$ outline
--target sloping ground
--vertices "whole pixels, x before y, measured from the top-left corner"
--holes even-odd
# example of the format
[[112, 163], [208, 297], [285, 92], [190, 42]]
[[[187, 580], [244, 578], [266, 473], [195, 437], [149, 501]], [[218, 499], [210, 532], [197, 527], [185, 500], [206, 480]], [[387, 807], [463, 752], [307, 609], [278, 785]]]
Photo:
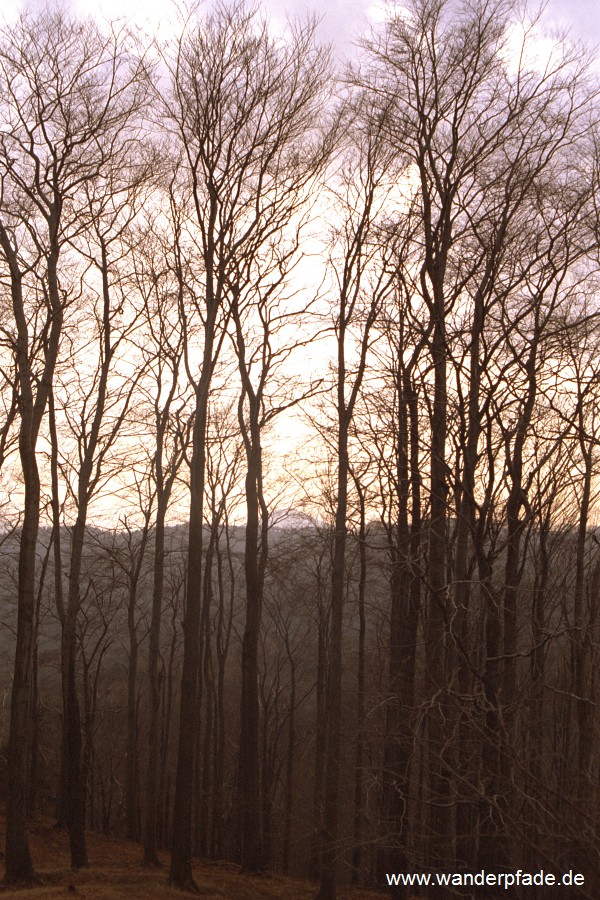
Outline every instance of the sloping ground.
[[[88, 834], [88, 848], [91, 865], [88, 869], [75, 873], [69, 869], [68, 837], [64, 831], [54, 828], [51, 819], [38, 819], [32, 825], [30, 831], [30, 844], [36, 870], [42, 882], [39, 887], [14, 889], [0, 886], [0, 893], [28, 898], [62, 898], [71, 897], [89, 900], [108, 900], [114, 898], [141, 900], [145, 898], [183, 898], [185, 894], [167, 886], [168, 856], [163, 857], [164, 869], [149, 869], [141, 866], [141, 846], [134, 843]], [[237, 866], [225, 863], [198, 862], [193, 871], [202, 898], [230, 898], [234, 900], [314, 900], [317, 885], [310, 882], [276, 875], [252, 876], [241, 875]], [[339, 900], [381, 900], [383, 895], [363, 889], [340, 889]], [[0, 819], [1, 858], [3, 862], [4, 834], [4, 819]]]

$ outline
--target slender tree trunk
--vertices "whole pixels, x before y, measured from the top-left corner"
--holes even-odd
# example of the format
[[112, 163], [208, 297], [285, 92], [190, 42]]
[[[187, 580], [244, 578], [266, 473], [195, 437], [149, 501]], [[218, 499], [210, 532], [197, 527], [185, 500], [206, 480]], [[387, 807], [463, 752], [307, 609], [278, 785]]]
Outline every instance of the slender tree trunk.
[[[173, 703], [174, 681], [174, 667], [178, 646], [176, 630], [177, 612], [174, 608], [172, 623], [173, 631], [169, 653], [167, 672], [162, 674], [162, 716], [159, 755], [159, 765], [157, 841], [159, 848], [171, 847], [171, 836], [170, 823], [171, 819], [170, 796], [170, 777], [168, 773], [168, 758], [169, 752]], [[159, 679], [159, 688], [160, 690], [161, 679]]]
[[500, 814], [496, 805], [498, 798], [498, 786], [502, 773], [502, 745], [503, 735], [500, 716], [500, 709], [502, 633], [501, 602], [492, 584], [492, 568], [481, 549], [478, 562], [482, 594], [485, 604], [485, 654], [484, 695], [485, 699], [484, 736], [482, 748], [482, 795], [477, 866], [490, 869], [499, 864], [499, 848]]
[[342, 638], [345, 574], [345, 554], [346, 550], [348, 487], [348, 426], [343, 397], [344, 381], [340, 379], [338, 408], [340, 412], [337, 453], [337, 496], [332, 574], [330, 629], [326, 712], [327, 716], [326, 759], [324, 791], [320, 884], [319, 900], [335, 900], [336, 890], [337, 852], [341, 747], [342, 659]]
[[40, 713], [38, 674], [38, 639], [41, 603], [48, 563], [52, 547], [52, 536], [43, 559], [36, 599], [33, 644], [32, 677], [32, 707], [31, 740], [29, 750], [28, 801], [28, 814], [31, 815], [37, 809], [37, 774], [39, 755]]
[[80, 708], [77, 687], [77, 639], [76, 626], [80, 605], [80, 584], [87, 504], [81, 496], [77, 518], [72, 532], [68, 598], [65, 622], [62, 635], [61, 658], [63, 701], [63, 721], [65, 732], [67, 786], [67, 824], [69, 835], [72, 868], [78, 869], [88, 865], [85, 831], [85, 818], [86, 800], [82, 764], [82, 742]]
[[[85, 789], [89, 804], [88, 820], [92, 829], [98, 829], [96, 798], [96, 781], [94, 743], [96, 718], [98, 703], [98, 688], [103, 658], [109, 647], [111, 642], [103, 642], [109, 625], [106, 621], [102, 633], [95, 646], [89, 659], [87, 659], [82, 647], [83, 687], [83, 702], [84, 706], [82, 766]], [[93, 675], [91, 674], [93, 661], [97, 653], [98, 654]]]
[[274, 776], [274, 763], [275, 751], [274, 746], [277, 742], [277, 719], [276, 708], [272, 710], [271, 703], [272, 698], [275, 706], [277, 700], [272, 695], [265, 698], [263, 693], [261, 740], [261, 783], [262, 851], [263, 867], [268, 867], [271, 861], [272, 845], [272, 796]]
[[289, 643], [289, 639], [286, 639], [286, 645], [290, 667], [290, 690], [286, 764], [284, 814], [284, 825], [282, 851], [282, 870], [286, 875], [289, 871], [290, 859], [291, 837], [293, 817], [295, 743], [296, 739], [295, 724], [296, 700], [296, 665]]
[[367, 570], [366, 544], [365, 503], [364, 492], [356, 476], [354, 482], [358, 493], [360, 508], [360, 522], [358, 535], [360, 567], [358, 590], [358, 605], [359, 623], [358, 646], [357, 691], [357, 731], [355, 761], [353, 849], [352, 854], [352, 884], [359, 884], [361, 876], [364, 811], [364, 771], [365, 721], [366, 706], [365, 695], [365, 645], [366, 631], [365, 598]]
[[459, 784], [456, 801], [456, 857], [460, 864], [472, 869], [476, 863], [478, 800], [469, 786], [476, 783], [475, 772], [478, 762], [477, 739], [473, 733], [469, 712], [463, 708], [463, 699], [473, 695], [473, 680], [469, 665], [471, 654], [469, 629], [472, 569], [469, 562], [469, 546], [475, 529], [475, 484], [481, 426], [480, 406], [481, 376], [480, 346], [484, 322], [484, 300], [481, 291], [476, 291], [469, 354], [470, 362], [467, 407], [467, 422], [457, 516], [454, 570], [455, 589], [453, 593], [453, 604], [451, 625], [450, 666], [457, 671], [461, 702], [457, 711], [455, 769], [467, 775]]
[[196, 390], [196, 405], [190, 478], [190, 514], [188, 536], [188, 558], [185, 613], [183, 633], [184, 641], [180, 701], [179, 736], [174, 806], [174, 824], [169, 882], [180, 889], [196, 891], [197, 887], [192, 874], [192, 838], [194, 782], [193, 776], [197, 737], [197, 707], [203, 552], [203, 522], [207, 420], [210, 383], [213, 365], [212, 356], [215, 308], [212, 321], [207, 321], [205, 343], [201, 377]]
[[157, 853], [158, 811], [159, 753], [160, 727], [160, 691], [159, 672], [161, 625], [164, 584], [165, 536], [165, 525], [167, 502], [162, 490], [157, 489], [157, 507], [155, 531], [152, 606], [148, 656], [149, 712], [148, 741], [148, 751], [143, 848], [143, 865], [156, 866], [160, 864]]
[[[85, 831], [86, 813], [86, 787], [82, 761], [81, 717], [77, 687], [77, 622], [81, 605], [81, 580], [83, 553], [88, 508], [99, 477], [99, 471], [95, 468], [108, 391], [108, 383], [115, 347], [112, 339], [111, 294], [109, 279], [109, 265], [106, 242], [100, 237], [101, 247], [102, 311], [100, 339], [100, 360], [95, 406], [88, 432], [84, 427], [79, 437], [81, 448], [81, 463], [78, 474], [77, 491], [77, 514], [71, 537], [67, 606], [62, 634], [61, 655], [63, 698], [63, 724], [65, 729], [68, 823], [72, 868], [77, 869], [88, 865]], [[121, 422], [118, 417], [112, 431], [114, 436]], [[58, 282], [54, 276], [55, 289], [58, 293]]]
[[[58, 619], [63, 630], [65, 622], [65, 607], [63, 585], [62, 546], [59, 495], [58, 462], [58, 440], [55, 411], [54, 397], [52, 393], [49, 398], [48, 408], [49, 414], [49, 427], [51, 443], [51, 498], [52, 520], [52, 540], [54, 552], [54, 582], [55, 602]], [[61, 751], [57, 807], [56, 811], [57, 827], [64, 827], [67, 823], [67, 813], [68, 805], [67, 790], [66, 731], [63, 724], [61, 731]]]
[[[384, 835], [377, 862], [377, 881], [383, 884], [386, 873], [404, 865], [410, 832], [408, 803], [410, 766], [412, 757], [417, 630], [420, 605], [420, 574], [418, 570], [418, 559], [421, 537], [420, 505], [419, 432], [417, 398], [407, 373], [402, 371], [399, 353], [397, 385], [399, 422], [398, 429], [397, 463], [398, 521], [389, 535], [391, 564], [390, 587], [391, 606], [390, 614], [388, 695], [385, 713], [385, 734], [383, 760], [382, 826]], [[411, 508], [411, 526], [408, 520], [409, 495]]]
[[242, 686], [240, 732], [240, 758], [239, 765], [240, 779], [241, 855], [243, 868], [248, 871], [259, 871], [263, 865], [262, 828], [260, 798], [259, 735], [258, 669], [258, 645], [260, 628], [264, 574], [267, 553], [265, 512], [260, 503], [260, 483], [262, 476], [262, 462], [257, 410], [251, 413], [251, 444], [247, 446], [247, 472], [245, 481], [246, 505], [245, 555], [244, 562], [246, 581], [246, 619], [242, 649]]
[[[34, 634], [36, 553], [40, 514], [40, 482], [36, 456], [36, 445], [40, 426], [52, 388], [53, 373], [57, 357], [63, 318], [60, 297], [51, 284], [49, 293], [52, 313], [42, 375], [34, 399], [33, 380], [29, 358], [29, 336], [22, 291], [22, 277], [16, 253], [4, 226], [0, 221], [0, 243], [10, 268], [12, 306], [17, 331], [16, 358], [19, 381], [19, 403], [21, 419], [19, 431], [19, 450], [24, 486], [24, 511], [19, 550], [18, 581], [17, 629], [8, 744], [8, 784], [6, 834], [6, 867], [5, 882], [9, 884], [28, 883], [35, 879], [27, 835], [27, 793], [28, 759], [24, 748], [28, 747], [31, 719], [31, 684]], [[49, 281], [56, 270], [58, 250], [54, 247], [48, 260]], [[52, 233], [57, 229], [54, 214], [49, 222]]]
[[576, 706], [579, 783], [580, 796], [587, 796], [590, 789], [590, 765], [593, 742], [593, 708], [588, 698], [590, 686], [589, 677], [590, 671], [588, 658], [591, 643], [587, 624], [584, 619], [585, 554], [588, 535], [588, 521], [592, 482], [592, 455], [589, 449], [583, 454], [585, 466], [576, 548], [576, 572], [574, 594], [574, 625], [575, 633], [573, 663], [574, 692], [577, 698]]
[[225, 668], [228, 652], [232, 623], [233, 604], [235, 593], [235, 576], [231, 554], [228, 525], [225, 521], [226, 548], [230, 582], [229, 587], [229, 607], [225, 623], [225, 589], [223, 573], [223, 562], [221, 549], [218, 539], [216, 549], [219, 597], [219, 607], [215, 640], [217, 656], [217, 677], [215, 723], [214, 733], [215, 745], [213, 760], [214, 767], [212, 820], [213, 824], [213, 839], [212, 854], [213, 858], [221, 858], [224, 851], [224, 799], [223, 792], [225, 741]]
[[212, 662], [210, 646], [210, 629], [209, 629], [205, 651], [204, 679], [205, 683], [205, 723], [202, 758], [200, 802], [199, 817], [199, 830], [197, 844], [199, 854], [203, 857], [208, 857], [209, 851], [210, 836], [212, 829], [211, 813], [212, 809], [212, 776], [214, 769], [212, 762], [211, 753], [213, 747], [214, 715], [215, 700], [214, 695], [214, 684], [212, 674]]
[[[429, 599], [426, 626], [426, 687], [429, 706], [428, 729], [429, 783], [430, 789], [427, 857], [432, 867], [445, 869], [453, 856], [450, 810], [450, 776], [446, 761], [446, 732], [447, 700], [445, 662], [445, 643], [447, 612], [447, 485], [446, 458], [447, 408], [447, 353], [442, 272], [433, 270], [434, 296], [432, 300], [433, 332], [431, 348], [434, 372], [434, 393], [431, 429], [430, 496], [430, 525], [428, 559]], [[434, 889], [432, 896], [437, 897], [440, 892]]]
[[88, 806], [88, 820], [91, 827], [95, 828], [95, 807], [93, 765], [93, 737], [95, 721], [95, 711], [89, 664], [84, 662], [82, 679], [84, 712], [83, 727], [84, 738], [83, 751], [83, 767], [89, 795]]
[[[546, 649], [544, 645], [545, 621], [546, 596], [550, 572], [549, 567], [548, 540], [551, 523], [552, 504], [549, 502], [545, 514], [539, 516], [538, 528], [539, 551], [534, 582], [531, 613], [532, 621], [532, 643], [530, 669], [531, 692], [530, 699], [529, 752], [530, 796], [537, 799], [531, 804], [528, 813], [528, 823], [534, 835], [541, 833], [544, 826], [544, 812], [537, 800], [541, 786], [544, 782], [544, 743], [544, 709], [545, 659]], [[531, 864], [534, 868], [537, 863], [535, 851], [532, 847]]]
[[326, 733], [326, 717], [325, 712], [327, 657], [329, 616], [325, 609], [324, 590], [321, 568], [321, 560], [318, 561], [316, 590], [317, 596], [317, 660], [316, 693], [315, 750], [314, 788], [313, 795], [313, 829], [311, 843], [309, 873], [312, 879], [320, 878], [321, 866], [319, 853], [320, 833], [323, 814], [322, 808], [323, 800], [323, 787], [325, 767]]
[[201, 615], [198, 702], [198, 715], [204, 709], [204, 733], [201, 739], [201, 729], [199, 720], [196, 755], [195, 802], [195, 819], [194, 838], [195, 850], [198, 855], [206, 857], [208, 852], [208, 836], [210, 828], [209, 812], [210, 770], [210, 750], [212, 738], [213, 712], [212, 684], [211, 633], [210, 613], [213, 599], [213, 570], [214, 550], [219, 524], [216, 509], [213, 501], [211, 530], [206, 555], [203, 588], [203, 602]]
[[[573, 688], [576, 699], [575, 703], [577, 766], [575, 793], [584, 810], [591, 812], [594, 779], [593, 763], [595, 713], [592, 667], [593, 663], [593, 642], [591, 636], [595, 618], [592, 611], [597, 605], [597, 575], [595, 571], [589, 579], [590, 610], [586, 621], [584, 606], [585, 582], [585, 557], [588, 540], [588, 521], [591, 498], [593, 472], [591, 448], [585, 446], [583, 420], [580, 412], [580, 445], [585, 466], [576, 547], [576, 568], [573, 617], [574, 629], [573, 652]], [[582, 872], [589, 867], [589, 846], [586, 840], [581, 842], [577, 841], [574, 850], [575, 861]], [[596, 570], [600, 569], [600, 564], [596, 563]]]
[[135, 618], [135, 599], [136, 591], [132, 589], [132, 595], [129, 600], [128, 614], [129, 652], [127, 679], [127, 747], [126, 770], [126, 783], [125, 787], [127, 834], [128, 840], [137, 840], [139, 836], [138, 791], [138, 730], [137, 697], [138, 639]]

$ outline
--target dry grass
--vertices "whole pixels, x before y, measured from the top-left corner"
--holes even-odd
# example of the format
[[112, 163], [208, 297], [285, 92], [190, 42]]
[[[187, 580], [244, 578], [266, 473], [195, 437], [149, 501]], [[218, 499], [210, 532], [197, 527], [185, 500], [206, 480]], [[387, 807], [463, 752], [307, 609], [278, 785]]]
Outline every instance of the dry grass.
[[[51, 820], [38, 818], [30, 828], [30, 846], [36, 869], [41, 881], [40, 886], [17, 889], [0, 886], [0, 892], [7, 895], [21, 895], [28, 898], [64, 898], [68, 896], [88, 900], [108, 900], [114, 898], [133, 900], [145, 898], [182, 898], [182, 893], [166, 884], [168, 856], [163, 856], [164, 869], [149, 869], [141, 866], [141, 845], [130, 842], [88, 834], [88, 848], [91, 866], [87, 869], [74, 873], [69, 867], [68, 839], [65, 832], [53, 827]], [[314, 900], [317, 886], [310, 882], [277, 875], [250, 876], [241, 874], [238, 866], [225, 863], [198, 862], [193, 870], [202, 898], [231, 898], [237, 900]], [[382, 894], [349, 888], [339, 892], [340, 900], [381, 900]], [[4, 820], [0, 824], [0, 839], [4, 847]]]

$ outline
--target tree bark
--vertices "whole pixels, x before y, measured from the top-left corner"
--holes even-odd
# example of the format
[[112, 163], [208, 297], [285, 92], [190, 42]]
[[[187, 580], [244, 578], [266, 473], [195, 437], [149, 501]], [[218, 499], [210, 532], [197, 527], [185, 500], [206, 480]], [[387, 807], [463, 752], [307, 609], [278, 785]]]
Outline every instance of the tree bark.
[[[19, 380], [19, 399], [21, 418], [19, 430], [19, 453], [24, 484], [24, 511], [19, 550], [17, 628], [8, 746], [8, 798], [6, 832], [6, 867], [5, 882], [9, 884], [30, 883], [35, 880], [27, 834], [27, 792], [28, 758], [23, 749], [28, 746], [30, 733], [33, 646], [34, 636], [36, 554], [40, 515], [40, 481], [36, 455], [37, 438], [52, 386], [52, 379], [57, 357], [63, 318], [63, 311], [59, 296], [54, 290], [50, 291], [49, 331], [42, 376], [34, 393], [34, 380], [29, 357], [29, 334], [24, 305], [22, 277], [17, 256], [4, 225], [0, 221], [0, 243], [10, 270], [12, 308], [17, 331], [16, 356]], [[49, 271], [55, 270], [58, 250], [54, 250], [48, 262]]]

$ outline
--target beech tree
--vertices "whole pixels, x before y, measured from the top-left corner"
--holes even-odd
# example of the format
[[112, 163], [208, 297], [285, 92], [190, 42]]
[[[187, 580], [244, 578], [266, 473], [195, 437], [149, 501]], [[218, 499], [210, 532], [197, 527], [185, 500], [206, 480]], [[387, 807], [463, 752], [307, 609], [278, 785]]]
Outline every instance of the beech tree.
[[224, 794], [226, 715], [224, 696], [225, 667], [230, 645], [233, 625], [235, 588], [236, 580], [229, 535], [229, 516], [240, 500], [239, 474], [243, 455], [242, 442], [236, 428], [236, 402], [222, 406], [217, 394], [210, 407], [207, 452], [205, 519], [209, 535], [205, 561], [202, 605], [198, 711], [198, 745], [196, 749], [195, 812], [194, 835], [195, 852], [216, 857], [216, 847], [223, 845], [224, 819]]
[[135, 286], [143, 300], [142, 349], [148, 360], [148, 376], [145, 383], [150, 408], [148, 414], [153, 444], [149, 450], [151, 473], [155, 495], [153, 580], [148, 659], [149, 713], [148, 749], [144, 825], [144, 864], [158, 866], [157, 850], [159, 794], [160, 696], [159, 673], [163, 606], [164, 599], [167, 513], [190, 440], [189, 391], [183, 381], [184, 334], [176, 324], [185, 294], [186, 273], [181, 244], [184, 210], [172, 183], [167, 192], [170, 216], [162, 229], [155, 217], [150, 217], [134, 245]]
[[[187, 349], [187, 373], [195, 385], [196, 403], [192, 444], [188, 574], [175, 813], [178, 826], [174, 837], [170, 881], [181, 887], [194, 888], [191, 870], [192, 780], [197, 732], [196, 718], [202, 579], [203, 516], [207, 415], [210, 386], [233, 303], [255, 272], [262, 281], [261, 265], [275, 249], [276, 238], [296, 211], [314, 167], [306, 162], [315, 156], [309, 138], [325, 76], [324, 57], [314, 44], [314, 24], [292, 30], [287, 41], [275, 41], [257, 15], [240, 5], [230, 9], [220, 6], [200, 23], [192, 22], [178, 45], [172, 65], [172, 93], [166, 114], [181, 146], [190, 184], [202, 268], [193, 305], [184, 305], [182, 312], [183, 327], [188, 331], [193, 317], [203, 325], [202, 361], [197, 374], [191, 369], [189, 345]], [[252, 771], [242, 778], [242, 812], [246, 839], [242, 852], [248, 869], [260, 866], [260, 835], [250, 790], [257, 773], [251, 746], [247, 757]], [[251, 508], [256, 508], [256, 474], [249, 481]], [[243, 814], [246, 801], [252, 805], [252, 816]], [[244, 706], [254, 722], [251, 699]], [[253, 454], [260, 449], [253, 437]], [[253, 399], [246, 383], [245, 395]], [[257, 733], [251, 724], [249, 735]]]
[[[586, 129], [589, 98], [584, 79], [578, 89], [578, 57], [566, 46], [538, 68], [528, 60], [528, 32], [524, 26], [523, 48], [514, 72], [509, 65], [507, 42], [514, 19], [514, 8], [505, 4], [453, 7], [442, 0], [425, 0], [412, 5], [406, 14], [393, 16], [381, 35], [366, 45], [373, 66], [361, 80], [371, 87], [377, 110], [386, 109], [389, 140], [404, 156], [412, 186], [411, 204], [418, 221], [413, 233], [414, 247], [400, 276], [423, 304], [427, 353], [431, 361], [432, 381], [424, 396], [429, 397], [430, 423], [428, 455], [430, 519], [428, 541], [426, 636], [428, 685], [428, 732], [430, 806], [428, 864], [446, 866], [449, 861], [453, 780], [447, 728], [453, 652], [469, 665], [464, 633], [468, 619], [468, 542], [476, 535], [474, 486], [481, 432], [483, 374], [509, 334], [500, 328], [498, 344], [486, 345], [482, 336], [489, 320], [502, 315], [506, 298], [525, 284], [538, 263], [538, 248], [526, 249], [522, 239], [524, 222], [533, 220], [543, 243], [545, 226], [531, 210], [554, 176], [561, 180], [560, 166]], [[459, 373], [460, 391], [466, 390], [466, 427], [459, 488], [456, 555], [452, 557], [449, 539], [449, 415], [454, 396], [451, 366], [457, 363], [465, 303], [470, 330], [467, 358]], [[504, 674], [514, 671], [516, 574], [518, 553], [515, 543], [504, 604]], [[550, 201], [547, 208], [557, 230], [564, 226], [563, 212]], [[522, 487], [518, 474], [512, 502], [520, 507]], [[504, 697], [515, 697], [515, 681], [504, 681]], [[521, 532], [517, 513], [510, 512], [513, 533]], [[449, 591], [448, 575], [454, 565], [455, 590]], [[512, 473], [521, 468], [514, 456], [508, 464]], [[495, 659], [502, 652], [498, 644], [488, 650]], [[501, 627], [493, 627], [490, 634], [500, 635]], [[450, 650], [449, 634], [457, 648]], [[516, 323], [513, 310], [509, 330]]]
[[[10, 278], [14, 322], [12, 340], [18, 371], [20, 419], [20, 453], [25, 489], [25, 515], [21, 538], [18, 631], [10, 732], [10, 791], [7, 830], [7, 882], [31, 881], [33, 874], [25, 827], [26, 776], [22, 754], [16, 749], [27, 744], [31, 674], [36, 542], [40, 515], [40, 481], [35, 449], [52, 388], [66, 311], [80, 293], [80, 284], [71, 280], [71, 271], [61, 269], [68, 247], [88, 222], [84, 186], [105, 175], [112, 165], [123, 165], [115, 139], [139, 109], [139, 68], [123, 50], [118, 33], [105, 36], [90, 22], [79, 23], [59, 13], [44, 12], [39, 15], [24, 14], [13, 27], [4, 31], [0, 56], [3, 121], [1, 149], [2, 213], [0, 236], [4, 268]], [[84, 847], [72, 857], [77, 866], [85, 862]], [[76, 818], [73, 806], [69, 815]]]
[[342, 647], [348, 507], [348, 486], [350, 474], [349, 445], [353, 416], [365, 374], [375, 321], [394, 282], [394, 234], [378, 217], [383, 215], [384, 204], [393, 183], [396, 156], [382, 139], [382, 118], [372, 124], [365, 115], [366, 96], [358, 95], [354, 108], [348, 107], [348, 123], [352, 125], [351, 137], [339, 173], [340, 187], [337, 193], [342, 223], [332, 239], [331, 264], [337, 292], [333, 308], [333, 315], [337, 354], [334, 386], [336, 478], [334, 507], [335, 525], [331, 578], [331, 613], [326, 694], [327, 717], [319, 895], [324, 900], [335, 898], [339, 802], [342, 690]]
[[[299, 96], [291, 126], [277, 135], [283, 160], [277, 163], [278, 177], [265, 201], [265, 214], [252, 255], [242, 260], [232, 288], [232, 313], [233, 337], [241, 383], [238, 419], [246, 456], [245, 500], [247, 513], [245, 539], [246, 621], [243, 639], [240, 756], [241, 852], [244, 866], [249, 869], [261, 868], [259, 788], [260, 783], [259, 742], [258, 650], [265, 575], [269, 552], [269, 513], [264, 484], [263, 435], [279, 414], [300, 402], [312, 391], [311, 384], [294, 386], [284, 367], [293, 365], [294, 355], [306, 342], [300, 335], [310, 313], [306, 304], [300, 308], [284, 295], [292, 264], [297, 260], [301, 234], [293, 219], [310, 199], [310, 189], [328, 157], [328, 144], [317, 138], [312, 147], [306, 141], [316, 105], [322, 97], [325, 58], [312, 60], [305, 42], [313, 41], [311, 31], [294, 48], [296, 60], [281, 60], [279, 64], [294, 65], [298, 71], [294, 78], [303, 84], [304, 96]], [[293, 155], [285, 170], [286, 157], [305, 138], [302, 158]], [[285, 95], [277, 98], [277, 109], [288, 109], [293, 101]], [[308, 73], [302, 74], [307, 65], [314, 80], [312, 94], [307, 91]], [[286, 228], [291, 232], [291, 241], [285, 242]], [[276, 119], [272, 126], [281, 129]]]
[[[84, 844], [85, 796], [81, 764], [82, 740], [76, 677], [77, 656], [76, 624], [81, 604], [82, 559], [88, 510], [98, 490], [119, 464], [116, 445], [144, 369], [140, 365], [132, 378], [124, 370], [125, 353], [132, 352], [130, 337], [137, 324], [138, 314], [131, 303], [118, 266], [126, 252], [122, 243], [123, 233], [136, 211], [137, 192], [144, 169], [137, 171], [127, 147], [132, 136], [127, 134], [126, 122], [121, 121], [119, 131], [122, 153], [114, 140], [112, 164], [125, 170], [125, 182], [111, 183], [110, 175], [104, 175], [102, 189], [110, 185], [109, 195], [94, 196], [93, 188], [87, 185], [90, 219], [84, 247], [82, 237], [78, 239], [79, 249], [100, 275], [102, 287], [96, 304], [93, 295], [88, 298], [87, 315], [96, 317], [97, 365], [90, 373], [74, 375], [71, 369], [63, 413], [67, 430], [77, 446], [72, 459], [64, 452], [62, 468], [76, 512], [74, 526], [71, 532], [67, 600], [62, 621], [63, 635], [62, 654], [66, 764], [65, 777], [69, 815], [68, 820], [73, 866], [77, 868], [88, 863]], [[87, 326], [83, 336], [86, 358], [91, 356], [90, 332]], [[132, 574], [131, 591], [134, 604], [136, 577]], [[58, 395], [61, 396], [61, 380], [57, 377]], [[127, 183], [132, 174], [136, 183]]]

